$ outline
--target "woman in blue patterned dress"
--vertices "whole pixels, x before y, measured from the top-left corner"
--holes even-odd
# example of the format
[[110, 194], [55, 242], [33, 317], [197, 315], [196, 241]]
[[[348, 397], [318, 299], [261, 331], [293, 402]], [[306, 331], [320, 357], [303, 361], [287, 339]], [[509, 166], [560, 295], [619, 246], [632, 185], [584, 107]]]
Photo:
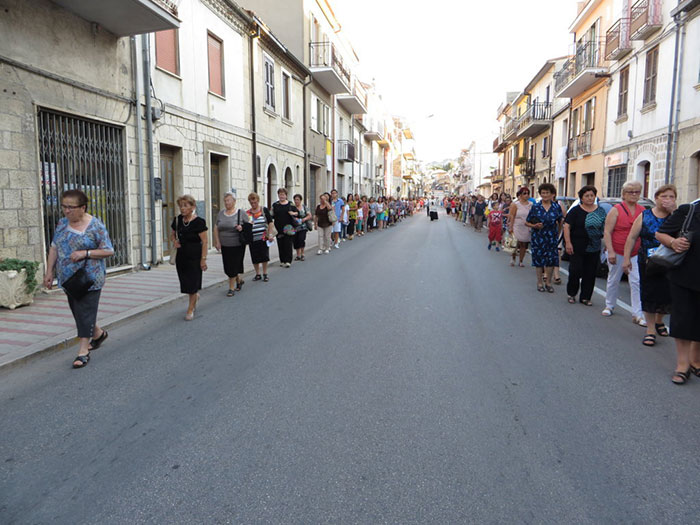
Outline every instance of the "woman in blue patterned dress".
[[638, 237], [641, 238], [641, 247], [638, 253], [638, 262], [640, 281], [640, 292], [643, 315], [646, 321], [646, 333], [642, 342], [645, 346], [654, 346], [656, 342], [656, 335], [667, 337], [669, 333], [664, 321], [664, 316], [671, 312], [671, 294], [669, 282], [665, 272], [649, 275], [646, 270], [646, 264], [649, 256], [660, 244], [655, 235], [659, 228], [676, 208], [677, 189], [673, 184], [660, 186], [654, 194], [655, 204], [653, 208], [644, 210], [635, 220], [625, 243], [624, 252], [623, 269], [627, 274], [632, 270], [631, 254]]
[[80, 344], [78, 354], [73, 363], [73, 368], [82, 368], [89, 362], [91, 350], [97, 349], [108, 336], [107, 331], [100, 328], [96, 323], [100, 294], [105, 281], [106, 266], [104, 260], [115, 253], [107, 231], [103, 223], [86, 212], [88, 198], [84, 192], [75, 189], [64, 192], [61, 198], [61, 206], [65, 217], [59, 221], [55, 231], [48, 257], [46, 272], [44, 278], [44, 284], [48, 289], [52, 288], [55, 267], [59, 286], [63, 285], [81, 266], [94, 283], [83, 297], [72, 297], [68, 294], [68, 302], [76, 323]]
[[[563, 219], [563, 213], [559, 204], [553, 201], [556, 190], [552, 184], [544, 183], [539, 186], [538, 191], [542, 201], [533, 205], [526, 219], [525, 225], [532, 230], [531, 246], [532, 264], [536, 269], [538, 291], [553, 293], [555, 289], [551, 286], [554, 267], [558, 267], [559, 263], [558, 245], [560, 225]], [[547, 284], [545, 287], [543, 278], [546, 274]]]

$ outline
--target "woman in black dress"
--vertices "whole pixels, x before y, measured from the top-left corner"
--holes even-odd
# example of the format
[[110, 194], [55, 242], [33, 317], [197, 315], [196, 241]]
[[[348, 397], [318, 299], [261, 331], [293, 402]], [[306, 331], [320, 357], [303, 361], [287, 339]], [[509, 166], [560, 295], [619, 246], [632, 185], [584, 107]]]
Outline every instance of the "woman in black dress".
[[290, 268], [293, 256], [293, 245], [296, 228], [295, 220], [299, 214], [298, 210], [288, 199], [287, 189], [281, 188], [277, 190], [278, 197], [278, 201], [273, 204], [272, 211], [275, 227], [278, 233], [277, 238], [280, 262], [281, 267]]
[[207, 270], [207, 228], [205, 220], [195, 215], [196, 202], [191, 195], [183, 195], [176, 200], [181, 212], [173, 221], [171, 225], [171, 236], [177, 250], [176, 261], [176, 266], [181, 292], [189, 295], [189, 303], [185, 319], [188, 321], [192, 320], [202, 284], [202, 272]]

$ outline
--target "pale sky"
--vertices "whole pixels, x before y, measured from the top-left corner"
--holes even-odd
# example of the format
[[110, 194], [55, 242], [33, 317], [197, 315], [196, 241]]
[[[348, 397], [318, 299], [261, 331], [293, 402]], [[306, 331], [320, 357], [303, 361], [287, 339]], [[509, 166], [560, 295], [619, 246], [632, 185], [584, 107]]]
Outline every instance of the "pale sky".
[[497, 109], [508, 91], [521, 91], [547, 59], [567, 55], [570, 50], [572, 39], [568, 29], [576, 14], [576, 0], [433, 0], [426, 2], [399, 0], [331, 0], [346, 37], [350, 40], [361, 60], [360, 78], [367, 81], [375, 80], [389, 111], [413, 121], [418, 158], [427, 161], [454, 158], [475, 139], [478, 151], [490, 151], [498, 129], [496, 118]]

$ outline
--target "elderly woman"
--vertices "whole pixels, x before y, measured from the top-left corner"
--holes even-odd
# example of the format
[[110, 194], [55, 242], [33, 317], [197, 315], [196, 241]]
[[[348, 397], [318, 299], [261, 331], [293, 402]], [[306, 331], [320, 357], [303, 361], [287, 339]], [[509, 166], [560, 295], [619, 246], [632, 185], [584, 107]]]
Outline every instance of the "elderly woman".
[[176, 261], [176, 266], [181, 292], [189, 295], [189, 302], [185, 317], [185, 321], [192, 321], [194, 313], [199, 296], [199, 291], [202, 287], [202, 272], [207, 270], [207, 257], [208, 241], [206, 221], [196, 215], [196, 200], [190, 195], [182, 195], [176, 201], [180, 209], [180, 215], [174, 218], [171, 227], [171, 236], [177, 250]]
[[[81, 368], [87, 365], [90, 359], [90, 351], [98, 348], [108, 338], [108, 333], [96, 324], [100, 294], [105, 281], [105, 258], [113, 255], [114, 250], [105, 226], [99, 219], [87, 213], [88, 198], [84, 192], [74, 189], [62, 193], [61, 206], [65, 217], [60, 220], [56, 228], [49, 252], [44, 283], [49, 290], [53, 284], [55, 268], [59, 284], [68, 295], [68, 302], [76, 324], [79, 341], [79, 352], [73, 363], [73, 368]], [[86, 275], [85, 286], [72, 288], [70, 280], [81, 268]]]
[[[669, 271], [672, 305], [670, 324], [670, 334], [676, 341], [677, 359], [676, 368], [671, 380], [677, 384], [684, 384], [692, 373], [700, 378], [700, 271], [700, 199], [689, 205], [682, 205], [658, 228], [655, 238], [662, 244], [679, 253], [687, 252], [681, 264]], [[688, 230], [690, 239], [680, 234], [684, 223], [690, 215]]]
[[[559, 227], [563, 219], [563, 213], [559, 204], [553, 200], [556, 191], [553, 185], [549, 183], [539, 185], [538, 191], [541, 198], [540, 202], [533, 205], [527, 215], [525, 225], [532, 230], [531, 238], [532, 266], [536, 267], [537, 287], [538, 292], [545, 292], [554, 293], [554, 289], [551, 285], [554, 267], [558, 267], [559, 263], [558, 244]], [[545, 275], [547, 283], [544, 283]]]
[[[267, 241], [274, 238], [272, 234], [272, 225], [273, 219], [268, 209], [260, 206], [260, 198], [257, 193], [251, 192], [248, 196], [248, 201], [251, 206], [247, 213], [253, 226], [253, 241], [250, 246], [251, 260], [254, 266], [256, 274], [253, 280], [267, 282], [269, 281], [267, 271], [269, 259], [269, 248]], [[263, 273], [261, 278], [260, 269], [261, 264]]]
[[327, 193], [320, 194], [320, 202], [315, 209], [314, 218], [314, 225], [318, 233], [318, 255], [330, 253], [332, 227], [333, 225], [329, 218], [329, 211], [333, 209], [333, 207], [330, 201], [331, 196]]
[[591, 299], [595, 285], [596, 271], [598, 267], [606, 214], [596, 203], [597, 190], [595, 186], [587, 185], [581, 188], [578, 193], [580, 204], [571, 208], [566, 216], [563, 230], [567, 252], [570, 256], [569, 269], [569, 277], [567, 285], [568, 302], [574, 304], [580, 287], [580, 294], [579, 301], [588, 306], [592, 305]]
[[[606, 317], [613, 315], [617, 301], [620, 281], [623, 273], [623, 263], [625, 244], [634, 222], [643, 211], [643, 207], [637, 204], [643, 187], [639, 181], [629, 181], [622, 186], [622, 202], [613, 206], [606, 218], [604, 237], [609, 269], [606, 291], [605, 307], [600, 314]], [[634, 323], [645, 327], [647, 324], [643, 316], [640, 297], [639, 284], [639, 276], [637, 256], [640, 244], [638, 239], [631, 251], [631, 266], [628, 278], [631, 292], [631, 299]]]
[[299, 215], [299, 211], [288, 199], [287, 189], [283, 188], [277, 189], [278, 201], [273, 204], [272, 209], [272, 214], [275, 226], [278, 232], [277, 239], [280, 263], [281, 267], [290, 268], [292, 263], [293, 255], [294, 239], [296, 231], [296, 220]]
[[245, 245], [241, 243], [240, 233], [243, 229], [243, 224], [250, 222], [247, 213], [236, 208], [236, 197], [228, 191], [224, 196], [224, 209], [219, 212], [213, 230], [214, 246], [222, 255], [224, 271], [229, 281], [228, 297], [233, 297], [236, 291], [240, 291], [244, 282], [240, 275], [244, 273], [244, 265]]
[[300, 194], [295, 194], [293, 198], [295, 206], [299, 212], [297, 223], [298, 224], [296, 233], [293, 241], [296, 252], [295, 260], [300, 261], [305, 261], [305, 253], [306, 239], [309, 229], [310, 224], [309, 223], [313, 218], [310, 210], [303, 202], [303, 196]]
[[649, 275], [646, 269], [648, 256], [660, 245], [655, 236], [659, 228], [676, 208], [677, 189], [671, 184], [659, 187], [654, 194], [655, 206], [650, 209], [645, 209], [634, 222], [625, 244], [623, 266], [623, 270], [629, 274], [632, 268], [631, 254], [637, 239], [641, 239], [641, 247], [638, 253], [638, 266], [640, 281], [640, 295], [643, 314], [646, 322], [646, 334], [641, 342], [646, 346], [654, 346], [656, 342], [656, 334], [666, 338], [669, 334], [664, 322], [664, 315], [670, 313], [671, 303], [670, 290], [668, 280], [663, 272]]

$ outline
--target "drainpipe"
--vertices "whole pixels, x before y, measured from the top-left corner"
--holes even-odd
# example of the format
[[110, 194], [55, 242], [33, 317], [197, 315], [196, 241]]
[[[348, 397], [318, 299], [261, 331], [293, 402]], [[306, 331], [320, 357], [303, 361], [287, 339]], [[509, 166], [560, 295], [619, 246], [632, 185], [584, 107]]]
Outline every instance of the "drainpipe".
[[[355, 115], [351, 114], [350, 126], [351, 134], [351, 143], [354, 145], [355, 130], [354, 125], [354, 116]], [[354, 171], [355, 163], [355, 159], [353, 158], [351, 170], [351, 188], [350, 193], [354, 193], [354, 181], [355, 169]], [[355, 152], [356, 155], [359, 152]]]
[[143, 69], [144, 67], [143, 75], [146, 109], [146, 127], [147, 149], [150, 189], [150, 200], [151, 208], [150, 212], [151, 230], [151, 263], [156, 265], [158, 260], [157, 245], [156, 241], [157, 237], [156, 220], [155, 180], [155, 171], [153, 149], [152, 101], [151, 96], [150, 34], [142, 34]]
[[260, 27], [256, 25], [257, 33], [253, 35], [249, 35], [249, 73], [250, 81], [251, 103], [251, 128], [252, 150], [253, 184], [253, 190], [256, 194], [258, 192], [257, 181], [259, 175], [257, 163], [257, 142], [256, 119], [255, 85], [254, 66], [254, 41], [256, 38], [260, 38]]
[[569, 147], [572, 123], [572, 103], [570, 100], [569, 104], [568, 115], [568, 124], [566, 144], [567, 152], [566, 156], [565, 173], [565, 193], [568, 195], [570, 175], [569, 170]]
[[681, 41], [685, 36], [685, 26], [680, 20], [680, 14], [676, 14], [673, 19], [676, 23], [676, 31], [671, 99], [667, 140], [667, 146], [665, 172], [664, 180], [665, 184], [672, 183], [675, 177], [675, 171], [674, 166], [677, 152], [678, 132], [680, 113], [681, 90], [679, 88], [680, 83], [683, 46]]
[[136, 117], [137, 147], [138, 180], [139, 196], [139, 224], [141, 241], [140, 244], [140, 254], [141, 268], [145, 270], [150, 270], [150, 266], [147, 262], [146, 235], [146, 222], [145, 197], [143, 161], [143, 134], [141, 122], [141, 85], [138, 73], [138, 66], [136, 40], [135, 36], [131, 36], [130, 40], [132, 56], [132, 72], [134, 84], [136, 107], [135, 113]]

